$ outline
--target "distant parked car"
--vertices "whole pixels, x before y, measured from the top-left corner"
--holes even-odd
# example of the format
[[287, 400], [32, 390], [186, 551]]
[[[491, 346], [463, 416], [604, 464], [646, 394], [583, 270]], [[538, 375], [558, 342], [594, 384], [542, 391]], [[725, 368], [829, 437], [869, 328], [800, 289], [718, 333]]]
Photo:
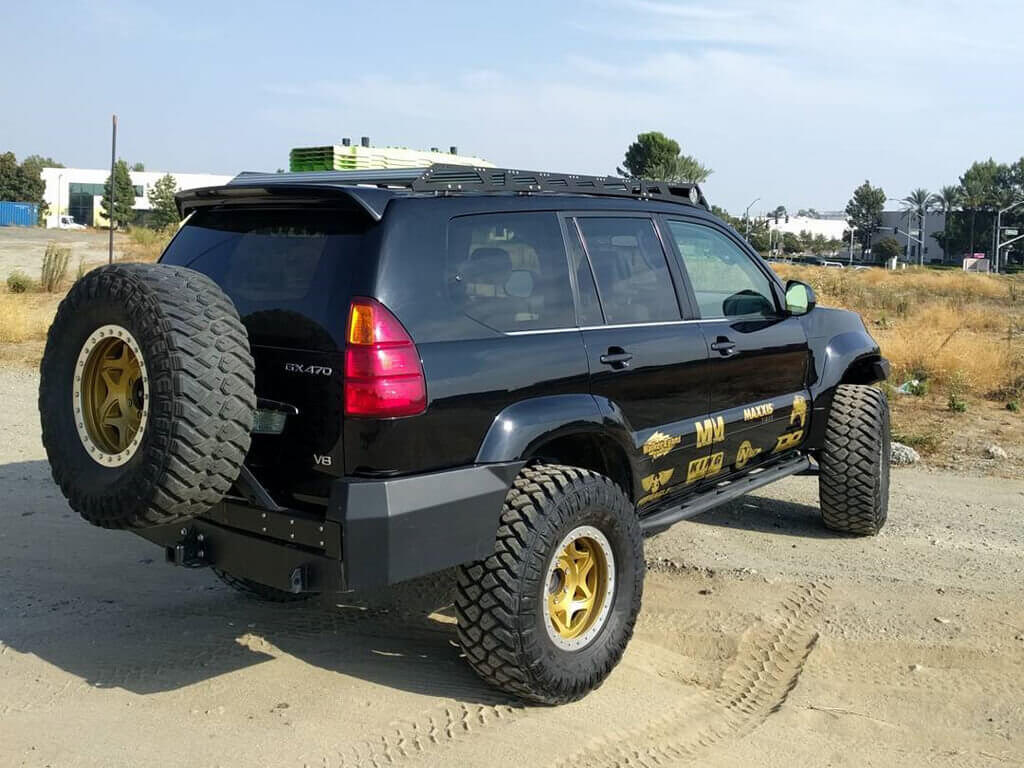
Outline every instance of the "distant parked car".
[[843, 269], [846, 267], [841, 262], [824, 260], [821, 265], [828, 268], [836, 268]]
[[68, 215], [60, 215], [58, 225], [60, 229], [83, 230], [87, 227], [76, 222], [72, 216]]

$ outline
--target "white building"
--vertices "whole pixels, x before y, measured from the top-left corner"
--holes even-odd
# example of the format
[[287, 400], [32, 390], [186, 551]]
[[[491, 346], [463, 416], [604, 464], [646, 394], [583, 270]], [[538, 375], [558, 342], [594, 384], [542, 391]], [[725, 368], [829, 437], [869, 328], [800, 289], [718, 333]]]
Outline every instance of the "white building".
[[[103, 195], [105, 183], [111, 172], [107, 169], [48, 168], [42, 168], [42, 178], [45, 183], [44, 201], [49, 205], [46, 227], [56, 227], [59, 215], [70, 214], [77, 223], [89, 226], [106, 226], [106, 220], [102, 213], [100, 203]], [[130, 175], [135, 191], [134, 210], [146, 211], [151, 208], [148, 197], [149, 191], [158, 180], [165, 175], [167, 171], [131, 171]], [[233, 176], [170, 172], [175, 179], [179, 190], [222, 185], [231, 180]]]
[[828, 239], [842, 240], [847, 227], [845, 219], [817, 218], [790, 215], [786, 217], [781, 215], [777, 224], [771, 213], [767, 217], [767, 222], [770, 229], [786, 233], [799, 234], [803, 231], [809, 232], [813, 235], [821, 235]]

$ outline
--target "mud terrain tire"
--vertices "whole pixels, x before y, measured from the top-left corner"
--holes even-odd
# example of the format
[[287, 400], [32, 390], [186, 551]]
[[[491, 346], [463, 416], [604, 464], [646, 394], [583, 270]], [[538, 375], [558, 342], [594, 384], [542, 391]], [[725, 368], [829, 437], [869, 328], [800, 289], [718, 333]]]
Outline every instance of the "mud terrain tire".
[[185, 521], [207, 510], [228, 492], [248, 451], [255, 407], [254, 366], [246, 332], [229, 298], [207, 276], [186, 268], [156, 264], [117, 264], [93, 270], [77, 281], [59, 307], [49, 332], [41, 368], [39, 403], [43, 439], [54, 478], [74, 510], [89, 522], [106, 528], [139, 528]]
[[[507, 496], [500, 519], [494, 555], [458, 569], [455, 605], [458, 621], [458, 638], [470, 665], [486, 682], [508, 693], [535, 703], [556, 704], [577, 700], [601, 684], [620, 659], [632, 635], [641, 600], [645, 567], [641, 534], [634, 507], [618, 486], [606, 477], [587, 470], [557, 465], [537, 465], [522, 469]], [[599, 559], [604, 551], [611, 555], [606, 608], [595, 615], [589, 631], [573, 639], [562, 639], [548, 614], [552, 600], [563, 594], [553, 568], [563, 562], [559, 553], [592, 540], [603, 545], [596, 552]], [[578, 530], [588, 532], [591, 539], [571, 540]]]
[[889, 498], [890, 464], [890, 421], [888, 404], [882, 392], [870, 386], [858, 385], [842, 385], [837, 388], [828, 417], [824, 447], [820, 456], [819, 493], [823, 521], [828, 528], [840, 532], [859, 535], [877, 535], [886, 521]]

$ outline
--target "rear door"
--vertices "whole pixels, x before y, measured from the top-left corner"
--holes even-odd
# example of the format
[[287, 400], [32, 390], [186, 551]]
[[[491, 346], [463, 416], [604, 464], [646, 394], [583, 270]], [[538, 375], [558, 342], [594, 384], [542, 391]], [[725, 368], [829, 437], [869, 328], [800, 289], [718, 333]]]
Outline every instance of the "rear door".
[[698, 323], [684, 319], [676, 286], [680, 276], [669, 265], [660, 235], [651, 216], [628, 215], [580, 215], [567, 220], [567, 234], [579, 293], [580, 319], [589, 361], [592, 393], [627, 422], [637, 451], [643, 456], [642, 495], [638, 505], [650, 509], [663, 499], [695, 482], [694, 472], [709, 453], [707, 445], [697, 443], [696, 425], [708, 416], [707, 345]]
[[344, 333], [350, 298], [364, 263], [361, 251], [371, 219], [350, 209], [324, 208], [308, 205], [300, 209], [274, 206], [228, 207], [197, 211], [175, 237], [161, 261], [189, 267], [209, 275], [233, 301], [248, 332], [256, 366], [256, 392], [262, 409], [281, 409], [286, 415], [282, 433], [256, 433], [246, 463], [279, 503], [297, 506], [326, 496], [329, 476], [342, 473], [343, 369]]
[[809, 415], [807, 381], [810, 351], [802, 324], [783, 310], [766, 265], [722, 228], [696, 220], [666, 217], [666, 231], [686, 277], [687, 289], [700, 314], [702, 330], [710, 350], [709, 379], [710, 389], [709, 416], [702, 434], [712, 445], [712, 463], [722, 464], [727, 471], [739, 471], [755, 466], [771, 457], [800, 446], [807, 433]]

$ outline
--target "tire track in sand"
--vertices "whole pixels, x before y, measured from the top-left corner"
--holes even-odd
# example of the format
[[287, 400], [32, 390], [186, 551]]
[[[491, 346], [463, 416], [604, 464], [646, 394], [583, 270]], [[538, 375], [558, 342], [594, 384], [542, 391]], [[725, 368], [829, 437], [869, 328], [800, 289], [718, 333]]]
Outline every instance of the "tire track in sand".
[[[805, 660], [818, 636], [813, 624], [823, 608], [829, 587], [812, 583], [795, 588], [770, 617], [746, 630], [734, 662], [729, 666], [718, 689], [687, 696], [683, 704], [633, 730], [598, 739], [580, 751], [559, 759], [557, 768], [578, 768], [582, 766], [636, 766], [640, 768], [677, 764], [699, 755], [701, 751], [725, 740], [744, 737], [776, 710], [796, 683]], [[417, 758], [491, 732], [492, 728], [544, 713], [544, 708], [527, 707], [517, 701], [495, 694], [494, 703], [469, 703], [456, 701], [392, 723], [377, 735], [351, 745], [335, 756], [344, 768], [382, 768]]]
[[829, 588], [821, 583], [796, 587], [783, 601], [778, 613], [749, 629], [742, 639], [736, 658], [726, 671], [720, 689], [690, 698], [686, 704], [648, 722], [641, 727], [600, 739], [581, 750], [555, 763], [556, 768], [573, 768], [605, 766], [629, 766], [633, 768], [658, 768], [690, 762], [722, 742], [745, 737], [781, 706], [797, 682], [805, 661], [817, 639], [816, 620], [822, 611]]

